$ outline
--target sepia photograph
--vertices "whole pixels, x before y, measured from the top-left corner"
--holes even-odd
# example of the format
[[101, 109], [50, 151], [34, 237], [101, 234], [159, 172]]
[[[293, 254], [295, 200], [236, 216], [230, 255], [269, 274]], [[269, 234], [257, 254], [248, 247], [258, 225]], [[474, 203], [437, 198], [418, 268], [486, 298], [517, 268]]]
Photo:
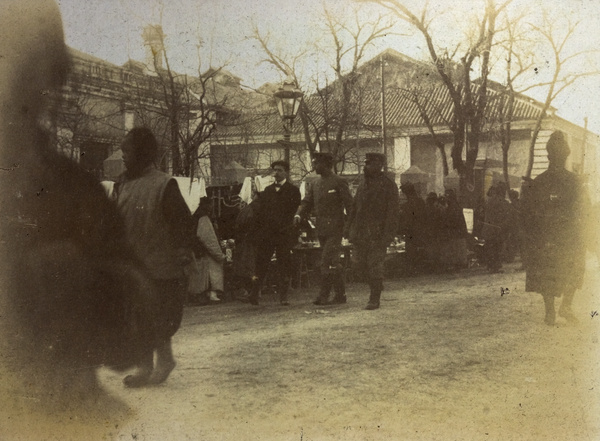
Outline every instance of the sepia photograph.
[[0, 441], [476, 441], [600, 441], [600, 2], [588, 0], [0, 0]]

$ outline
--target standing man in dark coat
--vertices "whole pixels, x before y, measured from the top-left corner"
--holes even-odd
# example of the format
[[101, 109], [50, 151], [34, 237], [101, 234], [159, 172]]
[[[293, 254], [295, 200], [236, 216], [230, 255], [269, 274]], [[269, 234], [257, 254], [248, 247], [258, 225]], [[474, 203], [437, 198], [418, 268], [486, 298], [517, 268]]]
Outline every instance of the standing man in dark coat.
[[276, 161], [271, 164], [276, 183], [267, 186], [260, 196], [261, 201], [257, 215], [258, 234], [260, 238], [257, 242], [256, 267], [256, 274], [258, 278], [252, 289], [249, 299], [251, 303], [257, 305], [259, 300], [259, 293], [268, 270], [274, 251], [277, 259], [277, 274], [276, 283], [281, 305], [289, 305], [288, 298], [288, 292], [291, 270], [291, 249], [297, 241], [297, 229], [293, 223], [295, 213], [301, 201], [300, 189], [288, 181], [289, 171], [289, 163], [285, 161]]
[[384, 264], [387, 248], [394, 238], [399, 217], [399, 196], [396, 184], [384, 174], [385, 155], [376, 153], [367, 153], [364, 171], [364, 179], [358, 187], [348, 221], [348, 237], [354, 246], [355, 260], [360, 270], [366, 272], [370, 290], [370, 295], [366, 310], [378, 309], [380, 304], [380, 298], [383, 287]]
[[508, 201], [506, 201], [506, 183], [500, 182], [490, 188], [488, 192], [488, 200], [485, 207], [485, 218], [482, 230], [482, 236], [485, 241], [484, 250], [488, 270], [492, 273], [498, 273], [502, 272], [502, 255], [504, 244], [506, 238], [511, 216], [511, 207]]
[[399, 233], [404, 236], [406, 261], [411, 275], [423, 270], [426, 259], [427, 233], [427, 223], [426, 208], [424, 200], [418, 195], [414, 185], [409, 182], [401, 185], [401, 190], [408, 200], [400, 207], [400, 218]]
[[186, 288], [183, 267], [191, 261], [192, 247], [196, 240], [193, 218], [180, 192], [176, 181], [169, 175], [157, 169], [155, 163], [158, 153], [158, 144], [152, 132], [144, 127], [136, 127], [128, 132], [121, 146], [123, 160], [126, 170], [115, 185], [115, 194], [117, 206], [125, 222], [126, 238], [128, 244], [133, 250], [135, 255], [144, 266], [158, 294], [159, 308], [160, 314], [155, 318], [157, 327], [156, 344], [153, 349], [156, 353], [156, 365], [153, 361], [153, 350], [148, 350], [136, 373], [125, 377], [124, 384], [128, 387], [140, 387], [150, 384], [159, 384], [166, 380], [175, 365], [171, 344], [171, 338], [179, 328], [183, 314], [183, 302]]
[[[312, 210], [316, 217], [316, 231], [322, 249], [320, 265], [321, 275], [321, 285], [318, 297], [313, 303], [317, 305], [338, 304], [346, 303], [345, 284], [341, 259], [342, 241], [346, 217], [350, 210], [353, 202], [347, 181], [332, 172], [333, 160], [332, 154], [327, 153], [314, 153], [313, 164], [315, 172], [321, 176], [314, 184], [309, 186], [305, 197], [298, 208], [293, 222], [297, 225], [301, 222], [302, 216], [308, 216]], [[333, 300], [329, 303], [329, 293], [333, 286], [335, 293]]]
[[545, 323], [552, 326], [555, 322], [555, 297], [564, 296], [558, 313], [572, 323], [577, 321], [571, 310], [571, 306], [575, 291], [582, 286], [585, 267], [585, 246], [583, 222], [587, 213], [589, 201], [578, 176], [566, 170], [565, 165], [570, 149], [563, 133], [556, 130], [550, 137], [546, 146], [549, 164], [548, 170], [536, 177], [522, 193], [523, 226], [527, 234], [526, 240], [527, 252], [526, 281], [526, 290], [540, 293], [543, 297], [545, 306]]

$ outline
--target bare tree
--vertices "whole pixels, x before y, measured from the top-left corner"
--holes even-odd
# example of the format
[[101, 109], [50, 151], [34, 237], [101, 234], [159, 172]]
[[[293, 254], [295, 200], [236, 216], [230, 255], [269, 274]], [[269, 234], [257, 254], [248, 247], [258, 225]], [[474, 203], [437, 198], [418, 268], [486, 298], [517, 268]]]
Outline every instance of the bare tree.
[[576, 36], [576, 32], [580, 23], [568, 21], [566, 28], [562, 31], [558, 29], [556, 17], [552, 18], [546, 9], [542, 15], [542, 25], [530, 24], [531, 29], [537, 33], [552, 51], [553, 59], [551, 80], [534, 84], [520, 90], [521, 94], [531, 89], [543, 87], [547, 88], [546, 97], [533, 130], [529, 148], [529, 159], [525, 176], [530, 179], [533, 167], [535, 146], [544, 120], [547, 116], [547, 113], [556, 97], [578, 80], [584, 77], [600, 74], [600, 71], [595, 69], [573, 71], [573, 65], [581, 66], [584, 55], [598, 51], [589, 49], [570, 52], [569, 45]]
[[55, 143], [59, 151], [66, 156], [73, 160], [78, 161], [78, 151], [76, 143], [78, 139], [82, 138], [90, 129], [94, 104], [90, 103], [90, 96], [81, 92], [77, 84], [71, 81], [70, 86], [71, 90], [67, 93], [63, 92], [60, 97], [55, 97], [56, 101], [56, 110], [52, 113], [57, 116], [53, 122], [55, 126], [51, 132], [56, 136]]
[[502, 153], [503, 180], [509, 185], [509, 165], [508, 160], [510, 147], [512, 142], [512, 130], [514, 118], [516, 100], [520, 98], [520, 94], [515, 90], [515, 86], [525, 74], [534, 66], [532, 46], [529, 29], [523, 23], [529, 11], [522, 11], [517, 15], [511, 17], [505, 10], [502, 16], [503, 36], [498, 43], [497, 47], [502, 64], [501, 70], [504, 76], [504, 83], [496, 87], [495, 94], [490, 97], [490, 104], [493, 109], [489, 112], [496, 121], [498, 126], [498, 131]]
[[[306, 144], [312, 156], [318, 146], [329, 151], [334, 157], [336, 173], [343, 167], [346, 159], [355, 162], [350, 152], [357, 147], [355, 143], [347, 142], [348, 136], [352, 131], [356, 132], [361, 126], [361, 103], [365, 85], [359, 81], [358, 68], [368, 49], [377, 40], [392, 33], [393, 24], [381, 16], [369, 22], [361, 21], [358, 9], [354, 10], [353, 20], [342, 20], [325, 8], [323, 14], [326, 36], [330, 43], [325, 46], [331, 50], [330, 66], [332, 74], [322, 77], [318, 76], [312, 79], [316, 92], [304, 100], [299, 112]], [[297, 67], [302, 57], [308, 50], [303, 51], [295, 57], [286, 57], [273, 49], [269, 39], [269, 34], [261, 34], [255, 25], [254, 37], [260, 44], [266, 55], [264, 62], [270, 63], [282, 74], [291, 76], [298, 82]]]
[[215, 108], [225, 105], [226, 97], [221, 97], [221, 102], [217, 102], [215, 87], [212, 82], [221, 69], [211, 69], [202, 75], [201, 69], [200, 44], [198, 46], [199, 62], [198, 77], [193, 77], [175, 72], [171, 67], [164, 35], [160, 26], [150, 27], [153, 31], [153, 36], [157, 41], [157, 53], [154, 58], [154, 70], [161, 89], [160, 113], [166, 118], [168, 127], [172, 173], [176, 175], [194, 177], [198, 159], [208, 156], [208, 149], [199, 149], [210, 137], [216, 126], [218, 113]]
[[461, 184], [461, 191], [472, 191], [474, 187], [473, 172], [479, 149], [479, 145], [486, 121], [485, 114], [488, 97], [488, 79], [490, 72], [490, 57], [496, 34], [497, 18], [512, 0], [508, 0], [499, 5], [493, 0], [485, 0], [485, 7], [477, 21], [477, 27], [474, 37], [463, 42], [464, 51], [459, 55], [460, 45], [452, 52], [439, 50], [434, 39], [434, 35], [430, 26], [432, 21], [427, 3], [418, 15], [399, 0], [359, 0], [378, 4], [393, 12], [400, 19], [408, 23], [420, 32], [425, 40], [429, 54], [441, 81], [448, 90], [453, 108], [450, 128], [453, 134], [453, 144], [451, 155], [453, 168], [459, 173]]

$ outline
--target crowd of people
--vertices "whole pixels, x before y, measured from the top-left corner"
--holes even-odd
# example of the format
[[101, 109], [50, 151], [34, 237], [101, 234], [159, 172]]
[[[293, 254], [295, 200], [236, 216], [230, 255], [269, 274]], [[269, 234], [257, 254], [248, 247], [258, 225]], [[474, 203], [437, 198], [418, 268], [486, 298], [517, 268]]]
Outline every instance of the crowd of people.
[[[277, 160], [270, 166], [275, 182], [269, 186], [241, 211], [237, 218], [235, 248], [233, 255], [232, 276], [245, 293], [239, 299], [257, 306], [267, 278], [278, 294], [281, 305], [289, 305], [288, 291], [293, 270], [292, 257], [301, 226], [314, 230], [321, 252], [318, 265], [319, 289], [314, 305], [346, 304], [344, 264], [341, 259], [343, 241], [350, 245], [355, 279], [367, 282], [370, 293], [366, 309], [378, 309], [382, 289], [387, 247], [397, 235], [405, 241], [405, 257], [400, 260], [405, 274], [414, 275], [429, 272], [456, 272], [468, 267], [470, 261], [486, 267], [490, 273], [502, 273], [502, 265], [520, 255], [524, 270], [530, 260], [539, 261], [539, 243], [532, 239], [550, 231], [529, 228], [543, 203], [537, 195], [532, 199], [531, 193], [521, 201], [519, 191], [512, 190], [502, 181], [492, 184], [487, 191], [487, 199], [473, 210], [473, 229], [468, 231], [465, 216], [454, 189], [447, 189], [442, 196], [432, 192], [423, 200], [410, 182], [399, 186], [405, 200], [401, 202], [396, 184], [384, 173], [385, 155], [367, 152], [361, 183], [352, 197], [347, 181], [332, 172], [333, 158], [329, 153], [315, 153], [312, 166], [320, 177], [309, 186], [305, 197], [301, 201], [299, 189], [289, 181], [289, 163]], [[575, 219], [567, 227], [580, 237], [590, 210], [581, 208], [565, 216]], [[555, 143], [568, 152], [568, 146], [561, 132], [556, 132], [548, 143], [549, 152], [555, 152]], [[221, 263], [218, 284], [202, 284], [215, 302], [214, 291], [222, 292], [223, 267]], [[587, 207], [585, 192], [580, 185], [568, 199], [580, 198], [583, 207]], [[567, 204], [549, 204], [549, 209], [567, 211]], [[523, 190], [527, 196], [536, 181], [525, 181]], [[554, 153], [549, 153], [552, 172], [558, 166]], [[222, 250], [217, 252], [217, 262], [223, 262]], [[596, 234], [590, 243], [598, 243]], [[552, 234], [559, 234], [555, 227]], [[312, 218], [315, 224], [306, 221]]]
[[408, 183], [401, 185], [401, 190], [406, 198], [406, 203], [401, 206], [400, 225], [399, 233], [405, 238], [406, 261], [410, 273], [415, 274], [425, 272], [456, 271], [467, 266], [468, 246], [470, 238], [462, 208], [453, 189], [448, 189], [445, 194], [438, 196], [435, 192], [430, 192], [424, 201], [417, 193], [413, 184]]

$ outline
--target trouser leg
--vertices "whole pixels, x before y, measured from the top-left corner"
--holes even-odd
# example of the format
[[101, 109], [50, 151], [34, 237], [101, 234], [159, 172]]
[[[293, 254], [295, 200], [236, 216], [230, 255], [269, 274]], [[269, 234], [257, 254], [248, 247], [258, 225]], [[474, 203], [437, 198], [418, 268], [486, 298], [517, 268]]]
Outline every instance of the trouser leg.
[[171, 340], [170, 338], [160, 342], [156, 349], [156, 365], [149, 379], [149, 384], [160, 384], [166, 380], [176, 364], [174, 359], [172, 349]]
[[271, 260], [273, 254], [274, 248], [271, 243], [265, 243], [258, 247], [257, 246], [256, 255], [256, 278], [250, 286], [249, 297], [250, 302], [254, 304], [258, 304], [259, 296], [266, 275], [268, 271]]
[[342, 304], [346, 303], [345, 270], [344, 265], [340, 257], [342, 252], [341, 242], [341, 238], [336, 238], [333, 249], [332, 264], [332, 271], [333, 287], [335, 294], [332, 303], [335, 304]]
[[321, 273], [320, 278], [320, 287], [318, 296], [313, 303], [317, 305], [324, 305], [328, 304], [329, 294], [331, 290], [333, 282], [331, 274], [327, 273]]
[[569, 289], [563, 296], [562, 302], [558, 312], [559, 315], [564, 318], [568, 321], [574, 323], [579, 322], [575, 316], [572, 311], [571, 307], [575, 291], [574, 289]]
[[555, 324], [555, 315], [556, 317], [555, 308], [555, 300], [554, 302], [555, 296], [552, 294], [543, 294], [544, 303], [545, 309], [545, 318], [544, 320], [546, 324], [551, 325]]
[[277, 264], [277, 288], [280, 302], [283, 304], [288, 302], [288, 293], [290, 281], [291, 265], [291, 250], [288, 242], [290, 241], [285, 238], [281, 238], [276, 248]]
[[380, 298], [383, 286], [383, 281], [380, 279], [372, 279], [369, 281], [370, 293], [369, 300], [367, 305], [365, 309], [370, 310], [378, 309], [380, 305]]
[[335, 294], [334, 298], [331, 303], [337, 304], [341, 304], [346, 303], [347, 299], [346, 296], [344, 272], [340, 270], [332, 274], [333, 282], [333, 287]]
[[370, 292], [369, 300], [366, 309], [372, 310], [379, 309], [381, 293], [383, 289], [384, 267], [384, 262], [388, 245], [380, 241], [371, 241], [365, 248], [366, 262], [368, 273], [368, 277]]
[[338, 275], [341, 271], [341, 264], [340, 260], [341, 248], [341, 234], [332, 236], [318, 237], [322, 246], [320, 267], [321, 273], [321, 286], [319, 296], [314, 303], [323, 305], [328, 303], [329, 292], [333, 286], [336, 291], [336, 295], [340, 289], [345, 289], [345, 285], [340, 280]]

